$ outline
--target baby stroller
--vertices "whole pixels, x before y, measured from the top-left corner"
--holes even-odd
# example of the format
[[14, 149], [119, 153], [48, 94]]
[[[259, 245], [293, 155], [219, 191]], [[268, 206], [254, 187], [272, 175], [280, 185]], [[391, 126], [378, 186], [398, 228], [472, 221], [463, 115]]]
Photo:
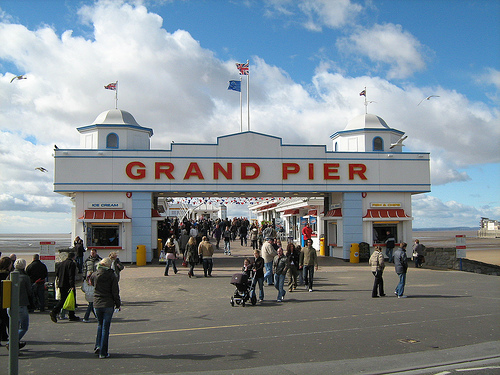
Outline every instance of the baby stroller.
[[244, 306], [249, 299], [252, 305], [255, 305], [257, 301], [257, 298], [254, 292], [252, 285], [253, 278], [251, 278], [245, 273], [237, 273], [232, 275], [231, 284], [237, 287], [233, 295], [230, 300], [230, 304], [234, 307], [235, 303], [239, 305]]

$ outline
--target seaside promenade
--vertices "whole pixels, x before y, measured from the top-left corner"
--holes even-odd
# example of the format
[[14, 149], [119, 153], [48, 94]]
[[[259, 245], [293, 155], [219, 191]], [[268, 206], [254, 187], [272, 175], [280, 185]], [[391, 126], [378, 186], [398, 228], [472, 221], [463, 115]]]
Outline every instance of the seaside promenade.
[[[499, 374], [500, 367], [500, 278], [464, 272], [409, 268], [405, 293], [409, 298], [399, 299], [392, 294], [398, 280], [392, 264], [387, 265], [384, 278], [387, 297], [371, 299], [373, 278], [367, 263], [353, 264], [330, 258], [321, 258], [313, 293], [301, 288], [286, 294], [284, 303], [276, 303], [277, 290], [273, 287], [265, 286], [265, 301], [254, 306], [230, 306], [229, 300], [235, 289], [230, 283], [230, 276], [241, 269], [244, 257], [251, 254], [251, 247], [242, 247], [232, 242], [233, 257], [225, 256], [220, 250], [215, 254], [213, 277], [205, 279], [199, 265], [195, 271], [196, 278], [188, 278], [186, 269], [179, 265], [179, 274], [163, 277], [164, 265], [155, 264], [139, 267], [130, 264], [121, 274], [120, 286], [123, 309], [114, 315], [110, 335], [110, 359], [98, 359], [93, 353], [97, 323], [60, 321], [56, 324], [51, 322], [48, 313], [34, 313], [30, 315], [30, 328], [24, 339], [28, 342], [19, 357], [19, 374], [163, 374], [172, 373], [195, 374], [241, 374], [250, 372], [260, 374], [426, 374], [455, 373], [468, 368], [467, 374]], [[8, 352], [3, 346], [0, 350], [0, 374], [7, 374]], [[77, 315], [83, 317], [86, 306], [83, 293], [79, 290]]]

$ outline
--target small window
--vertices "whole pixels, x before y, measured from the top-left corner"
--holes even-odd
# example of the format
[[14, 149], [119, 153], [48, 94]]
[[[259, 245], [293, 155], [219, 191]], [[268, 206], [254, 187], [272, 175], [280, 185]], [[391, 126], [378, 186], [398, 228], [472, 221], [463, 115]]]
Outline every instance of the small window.
[[373, 140], [373, 151], [383, 151], [383, 142], [382, 138], [378, 137], [375, 137]]
[[106, 140], [106, 147], [109, 148], [118, 148], [119, 144], [118, 137], [116, 133], [109, 133]]

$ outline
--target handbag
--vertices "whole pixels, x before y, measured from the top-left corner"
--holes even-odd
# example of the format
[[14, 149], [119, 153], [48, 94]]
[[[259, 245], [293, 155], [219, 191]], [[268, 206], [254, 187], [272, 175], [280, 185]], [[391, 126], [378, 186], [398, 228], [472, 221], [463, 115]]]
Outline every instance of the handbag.
[[64, 303], [63, 308], [64, 310], [71, 311], [75, 311], [75, 297], [73, 289], [71, 289]]
[[184, 261], [183, 259], [182, 265], [183, 267], [187, 267], [188, 265], [188, 263], [184, 257]]

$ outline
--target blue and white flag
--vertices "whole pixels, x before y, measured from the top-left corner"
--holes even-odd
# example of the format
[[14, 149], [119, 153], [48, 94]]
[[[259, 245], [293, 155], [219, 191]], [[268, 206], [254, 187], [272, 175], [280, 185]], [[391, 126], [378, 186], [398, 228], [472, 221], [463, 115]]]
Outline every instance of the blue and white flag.
[[232, 90], [236, 91], [241, 92], [241, 81], [237, 80], [230, 80], [229, 83], [228, 90]]

